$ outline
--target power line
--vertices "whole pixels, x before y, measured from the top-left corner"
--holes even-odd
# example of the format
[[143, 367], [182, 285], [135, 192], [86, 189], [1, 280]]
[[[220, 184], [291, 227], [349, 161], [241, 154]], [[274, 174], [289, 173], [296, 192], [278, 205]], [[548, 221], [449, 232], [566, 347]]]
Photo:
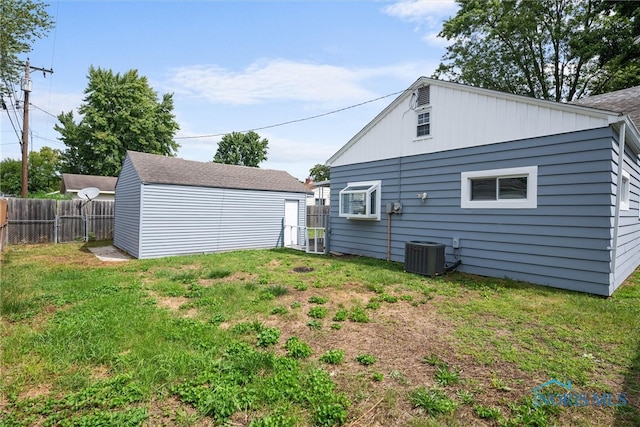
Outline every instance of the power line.
[[57, 119], [57, 116], [39, 107], [32, 103], [30, 103], [30, 105], [39, 110], [42, 112], [43, 112], [52, 117]]
[[[389, 94], [370, 100], [339, 109], [324, 113], [304, 118], [292, 120], [275, 124], [247, 130], [240, 132], [243, 133], [267, 129], [286, 125], [310, 120], [330, 115], [354, 108], [383, 99], [406, 92], [404, 90]], [[190, 136], [176, 137], [173, 139], [193, 139], [215, 137], [224, 136], [230, 132], [213, 134]]]

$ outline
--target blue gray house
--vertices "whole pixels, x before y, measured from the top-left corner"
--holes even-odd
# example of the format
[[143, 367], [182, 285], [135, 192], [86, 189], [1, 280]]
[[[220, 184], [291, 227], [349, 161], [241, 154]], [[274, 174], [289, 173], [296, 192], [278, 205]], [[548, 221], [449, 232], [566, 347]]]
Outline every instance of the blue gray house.
[[636, 125], [640, 122], [640, 87], [584, 99], [572, 104], [545, 101], [421, 77], [377, 116], [326, 162], [331, 168], [331, 191], [330, 250], [404, 262], [409, 242], [423, 242], [443, 247], [443, 263], [459, 264], [458, 271], [499, 278], [505, 277], [549, 286], [609, 296], [640, 265], [640, 134]]
[[178, 158], [128, 151], [116, 184], [114, 238], [115, 246], [140, 259], [254, 248], [274, 248], [289, 242], [297, 242], [303, 235], [298, 227], [304, 227], [306, 219], [306, 197], [309, 190], [300, 182], [286, 172], [249, 167], [186, 160]]

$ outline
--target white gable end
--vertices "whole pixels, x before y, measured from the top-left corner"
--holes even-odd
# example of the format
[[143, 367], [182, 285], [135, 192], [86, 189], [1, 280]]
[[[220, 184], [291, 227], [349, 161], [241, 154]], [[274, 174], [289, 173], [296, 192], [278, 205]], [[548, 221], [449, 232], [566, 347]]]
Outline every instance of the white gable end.
[[[421, 78], [411, 88], [415, 88], [426, 84], [430, 84], [430, 105], [424, 110], [415, 107], [415, 97], [411, 89], [404, 93], [329, 160], [327, 164], [335, 166], [484, 145], [502, 142], [577, 131], [608, 126], [617, 114], [548, 101], [544, 101], [451, 83]], [[428, 111], [430, 115], [430, 136], [417, 137], [418, 115], [419, 111]]]

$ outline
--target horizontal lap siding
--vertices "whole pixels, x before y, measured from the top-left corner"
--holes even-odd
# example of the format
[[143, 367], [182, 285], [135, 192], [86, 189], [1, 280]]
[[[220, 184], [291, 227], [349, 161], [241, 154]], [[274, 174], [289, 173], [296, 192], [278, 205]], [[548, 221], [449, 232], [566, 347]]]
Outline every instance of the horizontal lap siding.
[[139, 257], [140, 215], [140, 205], [141, 183], [128, 157], [126, 157], [124, 164], [116, 185], [114, 229], [114, 245], [119, 248], [127, 252], [135, 257]]
[[[281, 244], [282, 221], [284, 216], [284, 199], [298, 199], [303, 213], [305, 194], [279, 192], [258, 191], [166, 185], [144, 185], [143, 222], [141, 245], [141, 259], [183, 254], [205, 253], [252, 248], [272, 248]], [[304, 218], [302, 214], [300, 224], [303, 224]]]
[[[610, 128], [593, 130], [379, 161], [335, 167], [331, 171], [331, 251], [387, 258], [387, 215], [374, 222], [347, 220], [338, 215], [339, 191], [350, 181], [382, 180], [382, 206], [391, 201], [401, 201], [403, 205], [402, 215], [392, 215], [391, 259], [403, 263], [405, 242], [413, 240], [438, 242], [446, 245], [447, 262], [455, 261], [451, 245], [453, 237], [460, 238], [461, 247], [458, 253], [463, 262], [458, 270], [494, 277], [505, 277], [553, 286], [602, 294], [609, 294], [610, 251], [615, 197], [613, 137]], [[538, 207], [534, 209], [461, 209], [460, 172], [518, 167], [538, 166]], [[423, 205], [417, 195], [427, 191], [428, 197]], [[638, 216], [637, 203], [632, 214]]]
[[[637, 162], [637, 156], [626, 147], [625, 152], [623, 168], [630, 174], [630, 203], [629, 210], [621, 210], [620, 213], [618, 237], [617, 242], [615, 274], [612, 281], [613, 285], [611, 291], [621, 285], [628, 276], [637, 268], [640, 263], [640, 245], [637, 244], [640, 240], [640, 221], [639, 212], [640, 183], [638, 179], [640, 175], [640, 168]], [[618, 154], [616, 152], [615, 161], [615, 172], [617, 173]]]

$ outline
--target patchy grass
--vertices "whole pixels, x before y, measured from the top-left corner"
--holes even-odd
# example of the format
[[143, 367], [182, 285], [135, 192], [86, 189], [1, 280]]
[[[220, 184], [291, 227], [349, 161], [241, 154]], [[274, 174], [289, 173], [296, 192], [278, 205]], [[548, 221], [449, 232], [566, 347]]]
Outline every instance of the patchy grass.
[[[640, 273], [636, 273], [610, 299], [509, 281], [456, 273], [432, 279], [405, 273], [400, 264], [365, 258], [316, 256], [288, 250], [246, 251], [109, 264], [98, 261], [82, 244], [10, 246], [3, 253], [0, 302], [2, 351], [1, 368], [0, 425], [255, 425], [495, 425], [565, 425], [640, 426]], [[551, 379], [571, 383], [572, 391], [584, 400], [566, 399], [560, 405], [541, 405], [533, 389]], [[565, 395], [567, 391], [551, 386], [543, 393]], [[322, 325], [325, 318], [337, 323]]]

